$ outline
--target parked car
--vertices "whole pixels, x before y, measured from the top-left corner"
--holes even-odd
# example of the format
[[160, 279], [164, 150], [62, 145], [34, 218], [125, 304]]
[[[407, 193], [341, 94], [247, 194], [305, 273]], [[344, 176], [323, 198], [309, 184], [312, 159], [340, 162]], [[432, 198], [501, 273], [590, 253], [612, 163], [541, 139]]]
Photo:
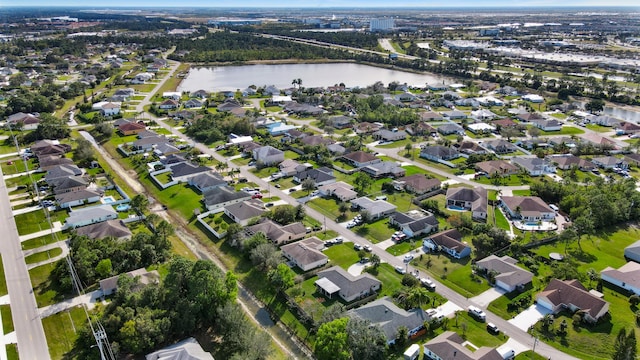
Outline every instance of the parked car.
[[269, 202], [265, 204], [265, 207], [273, 207], [274, 205], [274, 203], [273, 202]]
[[404, 256], [403, 259], [404, 262], [407, 263], [414, 259], [414, 256], [412, 254], [408, 254]]
[[343, 243], [343, 238], [341, 237], [336, 237], [334, 240], [334, 241], [336, 244], [340, 244]]
[[406, 269], [404, 267], [400, 266], [395, 266], [395, 271], [401, 274], [406, 274]]
[[312, 191], [311, 196], [315, 196], [319, 195], [320, 192], [317, 190], [313, 191], [313, 193]]
[[354, 250], [358, 251], [363, 250], [363, 246], [359, 244], [355, 243], [354, 244]]
[[280, 187], [281, 189], [281, 185], [279, 184], [275, 184], [275, 187], [279, 189]]
[[296, 191], [296, 189], [295, 188], [291, 188], [290, 190], [289, 188], [289, 193], [292, 193]]
[[360, 263], [365, 264], [371, 261], [370, 258], [366, 257], [364, 257], [360, 259]]
[[305, 227], [306, 233], [311, 233], [312, 232], [312, 228], [310, 227], [306, 227], [306, 229]]
[[245, 183], [249, 181], [245, 178], [239, 178], [238, 181], [240, 183]]
[[364, 245], [363, 248], [365, 251], [370, 252], [372, 251], [372, 247], [369, 245]]
[[486, 327], [488, 332], [495, 335], [499, 334], [500, 332], [499, 328], [494, 324], [492, 323], [487, 323], [487, 325]]
[[262, 199], [263, 195], [262, 197], [262, 194], [258, 193], [257, 194], [253, 194], [252, 197], [252, 199]]

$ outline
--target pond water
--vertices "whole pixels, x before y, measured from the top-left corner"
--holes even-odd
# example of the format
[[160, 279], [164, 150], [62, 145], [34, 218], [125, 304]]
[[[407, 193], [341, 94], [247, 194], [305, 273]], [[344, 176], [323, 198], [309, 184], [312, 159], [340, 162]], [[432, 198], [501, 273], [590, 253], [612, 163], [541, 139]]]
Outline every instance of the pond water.
[[[638, 111], [631, 110], [627, 108], [611, 106], [605, 106], [602, 112], [605, 115], [607, 115], [617, 119], [623, 120], [631, 122], [640, 123], [640, 108], [638, 108]], [[584, 107], [587, 102], [583, 101], [576, 101]]]
[[192, 68], [179, 86], [177, 91], [196, 91], [202, 89], [213, 92], [242, 90], [251, 85], [262, 86], [274, 85], [279, 88], [291, 88], [293, 79], [302, 79], [302, 87], [326, 87], [343, 83], [348, 87], [365, 87], [380, 81], [386, 85], [394, 81], [423, 87], [427, 84], [442, 83], [448, 84], [456, 82], [453, 79], [433, 74], [419, 74], [352, 63], [324, 63], [320, 64], [294, 64], [199, 67]]

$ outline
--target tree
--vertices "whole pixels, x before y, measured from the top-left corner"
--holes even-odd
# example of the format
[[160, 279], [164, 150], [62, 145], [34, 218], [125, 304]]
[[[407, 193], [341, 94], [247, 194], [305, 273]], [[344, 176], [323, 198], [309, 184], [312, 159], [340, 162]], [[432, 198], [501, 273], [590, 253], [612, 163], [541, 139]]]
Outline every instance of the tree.
[[412, 146], [410, 143], [407, 143], [405, 146], [406, 154], [409, 155], [413, 147]]
[[401, 326], [397, 328], [395, 345], [399, 348], [402, 349], [406, 345], [408, 338], [408, 328], [405, 326]]
[[356, 186], [357, 192], [363, 194], [371, 185], [373, 181], [369, 175], [363, 172], [357, 172], [353, 181]]
[[520, 131], [515, 128], [516, 127], [511, 126], [509, 127], [503, 127], [500, 131], [501, 136], [506, 137], [507, 141], [511, 141], [511, 138], [516, 137], [520, 135]]
[[316, 335], [315, 347], [314, 351], [318, 360], [347, 360], [351, 359], [348, 342], [347, 325], [350, 319], [346, 317], [344, 318], [340, 318], [324, 324], [320, 326]]
[[155, 230], [155, 234], [159, 236], [161, 239], [166, 240], [170, 236], [174, 234], [175, 230], [173, 226], [170, 223], [163, 219], [157, 225]]
[[94, 126], [94, 131], [102, 138], [108, 139], [109, 138], [113, 135], [114, 129], [112, 125], [108, 123], [104, 122], [100, 122]]
[[283, 291], [293, 286], [295, 277], [295, 272], [284, 263], [280, 263], [276, 268], [269, 271], [267, 276], [270, 282], [278, 291]]
[[604, 110], [605, 103], [604, 100], [600, 99], [592, 99], [585, 105], [585, 109], [591, 113], [596, 113], [601, 111]]
[[532, 138], [536, 138], [541, 134], [541, 130], [538, 128], [534, 126], [533, 126], [528, 129], [528, 133]]
[[626, 329], [622, 328], [619, 332], [617, 336], [616, 341], [614, 345], [614, 353], [612, 357], [613, 360], [632, 360], [636, 359], [637, 346], [636, 342], [635, 331], [632, 329], [627, 335]]
[[373, 268], [373, 269], [377, 269], [380, 265], [381, 264], [381, 260], [379, 256], [377, 254], [373, 254], [371, 257], [371, 264]]
[[34, 132], [29, 135], [34, 138], [29, 140], [52, 139], [61, 139], [66, 138], [70, 135], [70, 130], [65, 120], [63, 120], [48, 114], [41, 114], [40, 119], [38, 126]]
[[106, 258], [100, 261], [96, 267], [95, 271], [98, 276], [103, 279], [109, 277], [112, 273], [112, 266], [111, 259]]
[[238, 242], [242, 236], [243, 229], [241, 225], [237, 223], [234, 222], [227, 227], [227, 231], [226, 238], [232, 246], [237, 246]]
[[379, 326], [372, 325], [369, 321], [356, 318], [351, 318], [347, 324], [348, 345], [354, 359], [381, 360], [385, 358], [386, 350], [386, 337]]
[[147, 197], [141, 194], [137, 194], [131, 199], [130, 204], [131, 208], [139, 215], [143, 215], [147, 209], [149, 204], [149, 201]]
[[301, 185], [302, 189], [307, 191], [307, 196], [308, 196], [310, 192], [316, 188], [316, 184], [314, 180], [310, 178], [307, 178], [303, 180]]
[[429, 292], [423, 287], [412, 287], [409, 291], [407, 301], [412, 308], [418, 307], [422, 307], [422, 304], [430, 302]]
[[338, 209], [339, 207], [339, 211], [343, 217], [345, 213], [349, 210], [349, 206], [346, 202], [342, 201], [339, 204]]
[[276, 267], [282, 262], [282, 257], [277, 248], [271, 243], [264, 243], [266, 244], [261, 244], [251, 250], [250, 254], [250, 258], [253, 264], [258, 267], [259, 270], [263, 271], [267, 271]]
[[83, 138], [76, 139], [77, 146], [73, 153], [73, 158], [74, 162], [78, 163], [85, 166], [95, 159], [93, 145], [92, 147], [91, 143]]

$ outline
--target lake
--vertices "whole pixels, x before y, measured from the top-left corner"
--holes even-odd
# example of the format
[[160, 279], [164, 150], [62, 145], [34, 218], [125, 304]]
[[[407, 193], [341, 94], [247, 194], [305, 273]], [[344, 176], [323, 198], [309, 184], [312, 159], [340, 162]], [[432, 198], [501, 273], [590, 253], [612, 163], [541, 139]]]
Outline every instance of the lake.
[[320, 64], [294, 64], [199, 67], [192, 68], [179, 86], [177, 91], [196, 91], [202, 89], [212, 92], [242, 90], [251, 85], [262, 86], [274, 85], [279, 88], [290, 88], [294, 79], [302, 79], [302, 87], [326, 87], [343, 83], [348, 87], [365, 87], [380, 81], [386, 85], [394, 81], [401, 83], [423, 87], [428, 83], [455, 83], [453, 79], [432, 74], [419, 74], [352, 63], [322, 63]]

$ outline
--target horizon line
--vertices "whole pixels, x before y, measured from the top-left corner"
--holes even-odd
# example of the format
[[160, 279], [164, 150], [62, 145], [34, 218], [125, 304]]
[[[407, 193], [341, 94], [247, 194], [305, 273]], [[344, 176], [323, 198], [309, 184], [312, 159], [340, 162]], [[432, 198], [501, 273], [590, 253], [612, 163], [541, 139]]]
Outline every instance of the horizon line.
[[293, 7], [285, 5], [259, 6], [225, 6], [187, 5], [174, 5], [168, 4], [153, 6], [155, 5], [122, 5], [112, 6], [102, 5], [96, 6], [74, 5], [50, 5], [46, 6], [14, 4], [10, 5], [0, 5], [0, 8], [67, 8], [90, 9], [125, 9], [136, 8], [140, 9], [185, 8], [203, 8], [214, 9], [218, 8], [255, 9], [282, 8], [297, 9], [316, 8], [325, 8], [329, 9], [334, 8], [365, 9], [418, 9], [435, 8], [440, 9], [463, 8], [540, 8], [636, 8], [640, 9], [640, 5], [553, 5], [549, 4], [541, 5], [466, 5], [431, 6], [427, 5], [415, 6], [343, 6], [339, 5], [327, 6], [312, 6], [314, 5]]

